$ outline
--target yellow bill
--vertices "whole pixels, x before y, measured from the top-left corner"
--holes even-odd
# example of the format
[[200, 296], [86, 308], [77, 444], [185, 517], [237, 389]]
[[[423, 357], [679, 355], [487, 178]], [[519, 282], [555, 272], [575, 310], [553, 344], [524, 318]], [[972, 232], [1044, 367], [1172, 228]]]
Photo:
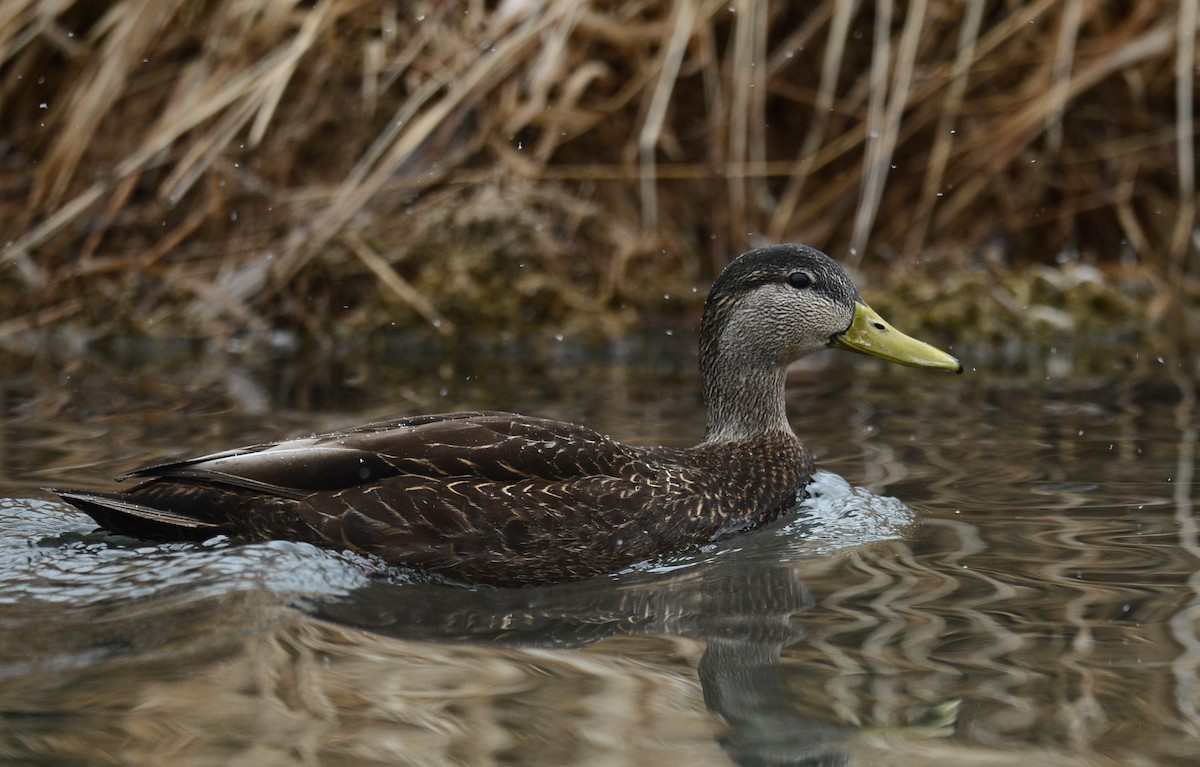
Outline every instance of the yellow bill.
[[962, 365], [956, 358], [928, 344], [913, 338], [895, 329], [867, 305], [857, 301], [852, 322], [847, 330], [831, 337], [829, 347], [851, 351], [880, 358], [907, 366], [951, 370], [957, 373], [962, 373]]

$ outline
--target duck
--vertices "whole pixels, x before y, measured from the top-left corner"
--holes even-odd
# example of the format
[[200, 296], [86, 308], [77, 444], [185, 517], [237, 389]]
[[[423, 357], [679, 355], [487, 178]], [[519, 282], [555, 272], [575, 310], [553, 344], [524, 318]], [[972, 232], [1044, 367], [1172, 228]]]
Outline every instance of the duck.
[[907, 366], [962, 372], [962, 364], [950, 354], [898, 331], [867, 305], [845, 270], [830, 256], [801, 244], [777, 244], [754, 249], [732, 260], [718, 276], [705, 303], [700, 326], [699, 359], [706, 427], [702, 441], [690, 448], [629, 446], [582, 425], [504, 412], [482, 411], [410, 416], [316, 435], [238, 448], [137, 469], [117, 478], [139, 482], [121, 493], [46, 488], [111, 532], [153, 541], [203, 541], [221, 535], [237, 542], [288, 540], [367, 555], [453, 583], [505, 587], [528, 587], [611, 573], [671, 551], [749, 530], [773, 521], [791, 507], [814, 474], [813, 456], [792, 430], [785, 407], [785, 379], [791, 362], [825, 348], [848, 350]]

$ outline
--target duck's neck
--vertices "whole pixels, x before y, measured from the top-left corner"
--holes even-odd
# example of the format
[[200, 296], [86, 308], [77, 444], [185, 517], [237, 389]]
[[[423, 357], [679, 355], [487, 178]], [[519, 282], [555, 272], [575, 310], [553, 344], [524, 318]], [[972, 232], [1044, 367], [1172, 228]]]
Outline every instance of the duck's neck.
[[739, 441], [748, 441], [779, 434], [793, 435], [786, 413], [784, 391], [786, 371], [780, 367], [763, 369], [743, 364], [744, 360], [730, 359], [728, 355], [714, 355], [709, 359], [702, 353], [701, 364], [707, 420], [704, 443]]

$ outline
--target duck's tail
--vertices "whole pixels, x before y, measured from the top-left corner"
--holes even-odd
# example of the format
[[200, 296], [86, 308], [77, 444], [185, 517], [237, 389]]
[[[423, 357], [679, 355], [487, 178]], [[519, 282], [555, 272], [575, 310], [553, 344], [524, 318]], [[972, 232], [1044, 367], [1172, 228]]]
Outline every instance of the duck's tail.
[[223, 525], [194, 518], [170, 511], [156, 508], [130, 500], [122, 494], [44, 488], [89, 515], [102, 527], [113, 532], [140, 538], [167, 540], [204, 540], [224, 532]]

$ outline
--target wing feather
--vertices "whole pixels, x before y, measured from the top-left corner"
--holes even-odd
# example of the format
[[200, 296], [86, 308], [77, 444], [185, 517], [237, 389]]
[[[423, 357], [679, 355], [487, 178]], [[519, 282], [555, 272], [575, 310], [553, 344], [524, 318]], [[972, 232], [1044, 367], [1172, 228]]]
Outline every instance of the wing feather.
[[509, 481], [527, 478], [557, 481], [586, 476], [649, 472], [649, 466], [638, 459], [638, 453], [595, 431], [571, 424], [504, 413], [480, 412], [410, 418], [371, 424], [340, 432], [225, 451], [193, 459], [151, 466], [129, 473], [121, 478], [199, 480], [297, 500], [315, 493], [362, 486], [400, 475], [433, 478], [466, 477], [492, 481]]

